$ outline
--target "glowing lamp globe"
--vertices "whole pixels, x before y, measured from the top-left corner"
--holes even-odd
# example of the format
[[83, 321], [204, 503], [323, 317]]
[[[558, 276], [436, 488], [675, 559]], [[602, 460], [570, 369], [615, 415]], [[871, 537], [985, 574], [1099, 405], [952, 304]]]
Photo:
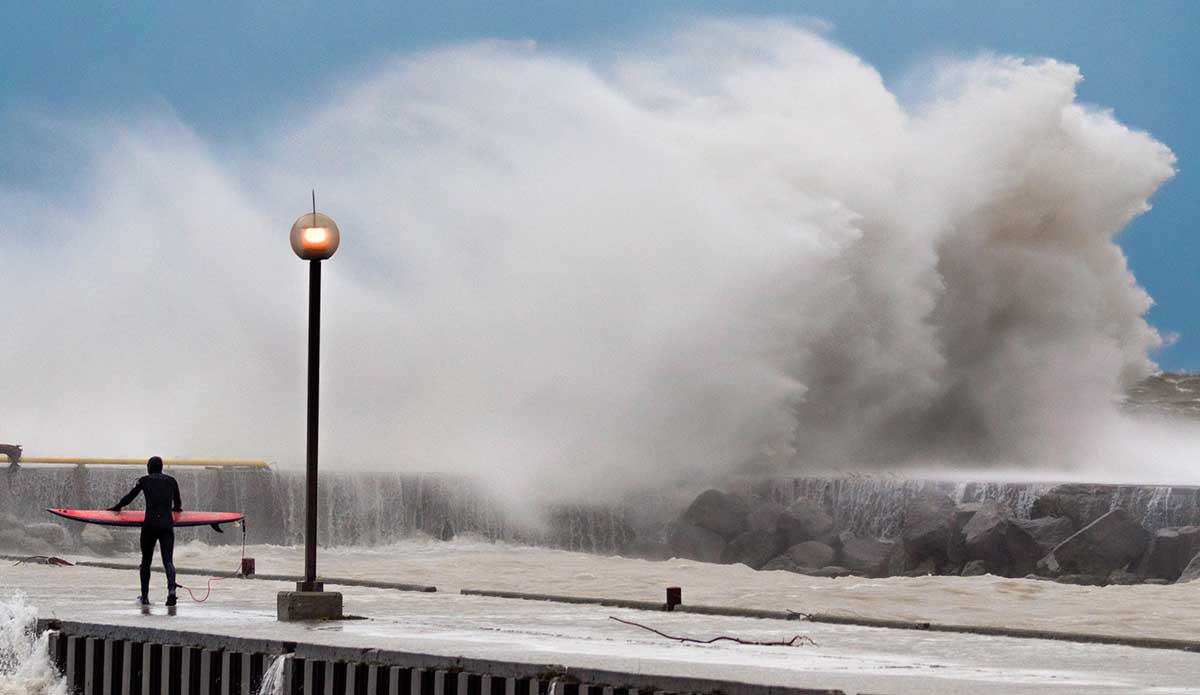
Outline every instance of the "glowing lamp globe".
[[337, 226], [333, 219], [322, 213], [314, 212], [305, 214], [298, 218], [291, 228], [290, 241], [293, 250], [302, 260], [324, 260], [330, 258], [337, 250], [340, 240], [340, 234]]

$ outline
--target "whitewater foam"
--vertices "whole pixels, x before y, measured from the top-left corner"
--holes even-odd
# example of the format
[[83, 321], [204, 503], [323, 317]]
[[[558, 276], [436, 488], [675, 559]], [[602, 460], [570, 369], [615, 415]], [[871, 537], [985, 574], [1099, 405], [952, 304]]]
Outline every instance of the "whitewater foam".
[[5, 596], [0, 596], [0, 695], [69, 695], [65, 681], [50, 661], [46, 634], [36, 635], [36, 609], [28, 603], [24, 595], [18, 592]]

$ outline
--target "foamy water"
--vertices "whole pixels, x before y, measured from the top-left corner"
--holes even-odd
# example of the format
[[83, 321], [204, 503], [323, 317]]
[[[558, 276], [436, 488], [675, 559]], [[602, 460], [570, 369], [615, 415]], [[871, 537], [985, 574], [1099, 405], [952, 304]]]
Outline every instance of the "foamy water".
[[68, 695], [66, 683], [50, 662], [46, 635], [36, 636], [36, 610], [20, 592], [7, 595], [0, 594], [0, 695]]

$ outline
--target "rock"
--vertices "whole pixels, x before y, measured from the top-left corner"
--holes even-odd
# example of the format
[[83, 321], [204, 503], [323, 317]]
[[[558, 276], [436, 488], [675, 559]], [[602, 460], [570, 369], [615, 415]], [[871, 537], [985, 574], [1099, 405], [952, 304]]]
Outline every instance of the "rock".
[[1056, 583], [1090, 586], [1103, 586], [1108, 582], [1105, 576], [1090, 574], [1064, 574], [1053, 579]]
[[744, 564], [754, 569], [760, 569], [779, 553], [781, 542], [779, 534], [761, 530], [750, 530], [739, 535], [727, 544], [721, 554], [720, 561], [726, 564]]
[[784, 543], [788, 547], [807, 541], [816, 540], [832, 545], [834, 525], [833, 519], [826, 513], [818, 503], [807, 500], [798, 500], [787, 507], [780, 515], [778, 521], [778, 529], [784, 537]]
[[24, 552], [29, 545], [31, 539], [21, 530], [13, 528], [7, 528], [0, 531], [0, 550], [5, 550], [15, 552]]
[[25, 555], [51, 555], [58, 551], [44, 540], [29, 535], [19, 529], [9, 529], [0, 532], [0, 550], [6, 550], [10, 552]]
[[762, 569], [767, 570], [783, 570], [797, 572], [802, 570], [806, 573], [811, 570], [832, 565], [836, 552], [828, 545], [815, 541], [806, 541], [790, 547], [784, 552], [767, 563]]
[[953, 526], [956, 505], [948, 495], [928, 489], [908, 501], [902, 516], [901, 537], [902, 556], [894, 573], [902, 573], [913, 569], [927, 560], [932, 560], [935, 565], [945, 564], [948, 559], [948, 548]]
[[1110, 511], [1112, 507], [1114, 487], [1105, 485], [1073, 484], [1065, 484], [1056, 486], [1038, 497], [1033, 503], [1030, 516], [1034, 518], [1049, 517], [1068, 517], [1078, 529], [1088, 525]]
[[732, 539], [747, 529], [747, 520], [750, 510], [745, 501], [735, 495], [722, 492], [711, 488], [698, 496], [681, 516], [679, 520], [684, 523], [714, 532], [726, 540]]
[[1038, 563], [1038, 568], [1053, 574], [1086, 574], [1107, 577], [1114, 569], [1125, 569], [1140, 558], [1150, 543], [1150, 534], [1135, 521], [1123, 509], [1117, 508], [1105, 514], [1058, 545]]
[[1042, 517], [1035, 519], [1013, 519], [1017, 524], [1032, 536], [1042, 549], [1043, 555], [1051, 550], [1064, 540], [1074, 534], [1077, 529], [1069, 517]]
[[1181, 574], [1176, 583], [1188, 582], [1200, 579], [1200, 554], [1197, 554], [1189, 563]]
[[937, 575], [938, 565], [933, 558], [927, 558], [915, 567], [904, 572], [904, 576], [914, 577]]
[[1110, 573], [1107, 578], [1107, 584], [1112, 585], [1133, 585], [1142, 583], [1142, 578], [1135, 574], [1122, 569], [1118, 569]]
[[970, 560], [962, 569], [960, 576], [979, 576], [992, 574], [992, 569], [988, 562], [981, 560]]
[[753, 505], [746, 519], [746, 528], [751, 531], [763, 531], [774, 534], [779, 531], [780, 518], [784, 511], [783, 506], [773, 502], [765, 502]]
[[81, 533], [80, 538], [81, 543], [90, 551], [101, 556], [113, 555], [120, 551], [121, 544], [112, 532], [100, 526], [88, 524]]
[[968, 560], [966, 548], [962, 530], [978, 511], [982, 507], [982, 503], [966, 503], [956, 505], [955, 509], [951, 514], [951, 525], [947, 547], [947, 561], [943, 570], [953, 575], [959, 572], [949, 572], [950, 568], [962, 568]]
[[28, 524], [23, 531], [31, 537], [43, 540], [51, 546], [59, 550], [68, 549], [73, 545], [69, 534], [65, 528], [58, 524], [50, 522]]
[[994, 502], [988, 502], [983, 504], [964, 526], [962, 532], [967, 560], [984, 560], [996, 574], [1009, 577], [1023, 576], [1031, 572], [1042, 555], [1042, 550], [1033, 537], [1016, 523], [1007, 509]]
[[0, 514], [0, 531], [13, 530], [19, 530], [23, 529], [23, 524], [17, 518], [7, 514]]
[[835, 566], [828, 566], [813, 570], [806, 571], [805, 573], [811, 576], [831, 578], [850, 576], [854, 574], [849, 568], [834, 565]]
[[668, 527], [668, 546], [671, 556], [681, 558], [714, 563], [719, 563], [726, 544], [724, 538], [714, 532], [700, 527], [678, 522], [674, 522]]
[[1178, 528], [1165, 528], [1157, 530], [1151, 539], [1150, 546], [1137, 566], [1137, 574], [1142, 577], [1157, 577], [1172, 581], [1177, 580], [1189, 562], [1200, 550], [1200, 526], [1187, 526]]
[[856, 573], [860, 573], [870, 577], [877, 577], [886, 576], [891, 558], [895, 547], [894, 543], [870, 538], [863, 538], [853, 537], [843, 540], [840, 556], [841, 565]]

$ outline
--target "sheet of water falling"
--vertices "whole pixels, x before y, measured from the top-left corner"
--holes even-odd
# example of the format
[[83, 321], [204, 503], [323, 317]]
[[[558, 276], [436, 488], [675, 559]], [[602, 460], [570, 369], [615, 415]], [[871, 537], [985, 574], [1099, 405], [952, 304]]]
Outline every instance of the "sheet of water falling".
[[35, 636], [36, 610], [26, 599], [20, 592], [0, 596], [0, 695], [69, 695], [66, 684], [49, 660], [46, 634], [39, 637]]
[[283, 691], [284, 685], [284, 668], [287, 662], [284, 656], [280, 655], [275, 658], [263, 674], [263, 679], [257, 692], [257, 695], [284, 695]]

